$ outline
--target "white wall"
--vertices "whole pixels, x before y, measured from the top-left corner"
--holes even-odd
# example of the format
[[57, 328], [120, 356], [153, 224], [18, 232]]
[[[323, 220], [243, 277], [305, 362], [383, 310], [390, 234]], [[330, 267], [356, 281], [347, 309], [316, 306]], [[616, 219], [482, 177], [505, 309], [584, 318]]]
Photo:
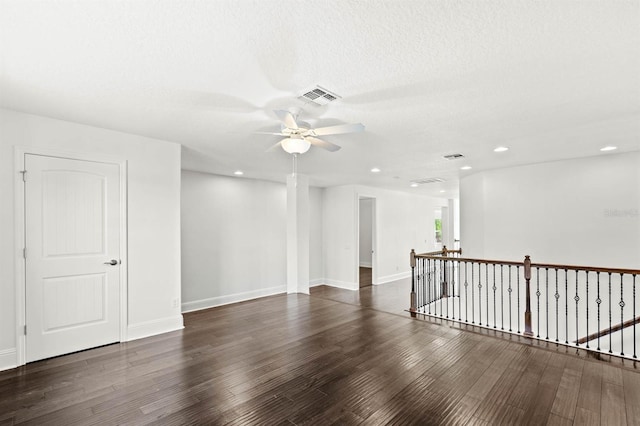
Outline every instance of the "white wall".
[[358, 220], [358, 200], [360, 196], [376, 198], [375, 248], [376, 266], [374, 270], [373, 283], [378, 284], [406, 277], [410, 274], [409, 256], [410, 250], [415, 249], [418, 253], [434, 250], [434, 211], [442, 206], [447, 204], [447, 200], [362, 186], [340, 186], [325, 189], [323, 216], [324, 222], [324, 246], [325, 276], [327, 284], [352, 289], [357, 289], [358, 254], [356, 253], [358, 246], [357, 226]]
[[[266, 181], [216, 175], [184, 170], [182, 174], [182, 306], [184, 311], [199, 309], [245, 300], [286, 291], [287, 195], [285, 184]], [[321, 247], [322, 243], [322, 226], [321, 217], [322, 189], [310, 188], [309, 200], [310, 206], [310, 280], [321, 281], [322, 269]]]
[[609, 267], [640, 268], [640, 152], [613, 154], [489, 171], [475, 174], [461, 180], [460, 195], [462, 246], [465, 257], [481, 257], [493, 259], [518, 260], [529, 254], [534, 262], [558, 263]]
[[4, 110], [0, 110], [0, 233], [0, 369], [15, 366], [15, 351], [17, 326], [15, 304], [15, 281], [14, 268], [19, 254], [14, 251], [14, 177], [17, 172], [14, 168], [14, 147], [35, 148], [81, 153], [94, 153], [128, 161], [128, 339], [159, 333], [182, 327], [182, 318], [179, 307], [174, 307], [174, 302], [180, 300], [180, 146], [172, 143], [68, 122]]
[[372, 230], [373, 222], [373, 199], [359, 199], [359, 266], [364, 267], [372, 267], [372, 238], [373, 228]]

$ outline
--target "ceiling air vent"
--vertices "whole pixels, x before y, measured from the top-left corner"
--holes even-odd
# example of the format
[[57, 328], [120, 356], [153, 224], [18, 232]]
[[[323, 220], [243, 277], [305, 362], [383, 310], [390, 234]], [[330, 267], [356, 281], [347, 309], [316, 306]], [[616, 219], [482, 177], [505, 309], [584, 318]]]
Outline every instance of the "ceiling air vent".
[[412, 184], [423, 185], [421, 184], [437, 183], [444, 182], [444, 179], [435, 177], [431, 178], [426, 178], [414, 180], [411, 181]]
[[445, 159], [452, 160], [464, 158], [464, 155], [458, 153], [456, 154], [445, 155], [444, 157]]
[[297, 98], [305, 102], [312, 104], [316, 106], [320, 106], [325, 105], [341, 97], [319, 86], [315, 86], [317, 87], [306, 92]]

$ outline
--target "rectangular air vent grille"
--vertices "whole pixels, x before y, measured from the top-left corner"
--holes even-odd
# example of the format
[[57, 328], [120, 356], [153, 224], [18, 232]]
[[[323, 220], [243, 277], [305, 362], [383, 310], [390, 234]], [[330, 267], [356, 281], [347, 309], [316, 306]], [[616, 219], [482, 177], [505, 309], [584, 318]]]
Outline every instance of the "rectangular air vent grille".
[[309, 90], [299, 97], [299, 99], [307, 103], [313, 104], [317, 106], [325, 105], [341, 97], [319, 86], [316, 86], [316, 88]]
[[444, 179], [435, 177], [431, 178], [426, 178], [414, 180], [411, 181], [411, 183], [417, 184], [419, 185], [433, 183], [437, 183], [444, 182]]
[[458, 153], [456, 154], [445, 155], [444, 157], [445, 159], [452, 160], [464, 158], [464, 155]]

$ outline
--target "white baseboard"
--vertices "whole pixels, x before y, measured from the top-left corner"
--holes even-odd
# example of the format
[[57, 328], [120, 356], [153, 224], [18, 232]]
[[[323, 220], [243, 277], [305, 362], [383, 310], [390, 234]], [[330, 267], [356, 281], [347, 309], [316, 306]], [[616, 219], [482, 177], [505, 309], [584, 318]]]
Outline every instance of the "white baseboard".
[[17, 355], [15, 347], [10, 349], [0, 350], [0, 371], [11, 369], [17, 367]]
[[339, 281], [340, 280], [325, 279], [324, 284], [329, 286], [350, 290], [359, 290], [359, 286], [358, 283]]
[[278, 294], [286, 293], [287, 289], [286, 286], [279, 286], [228, 295], [182, 303], [182, 313], [205, 309], [245, 301]]
[[310, 280], [309, 285], [309, 287], [313, 287], [323, 285], [325, 284], [325, 280], [321, 278], [318, 279]]
[[172, 331], [179, 330], [184, 328], [183, 319], [182, 315], [177, 315], [175, 316], [129, 325], [127, 329], [127, 340], [129, 341], [139, 339], [156, 335]]
[[376, 283], [374, 284], [382, 284], [394, 281], [411, 277], [411, 271], [407, 271], [396, 274], [395, 274], [384, 276], [379, 277]]
[[372, 263], [370, 262], [366, 262], [360, 261], [359, 266], [362, 267], [372, 268]]

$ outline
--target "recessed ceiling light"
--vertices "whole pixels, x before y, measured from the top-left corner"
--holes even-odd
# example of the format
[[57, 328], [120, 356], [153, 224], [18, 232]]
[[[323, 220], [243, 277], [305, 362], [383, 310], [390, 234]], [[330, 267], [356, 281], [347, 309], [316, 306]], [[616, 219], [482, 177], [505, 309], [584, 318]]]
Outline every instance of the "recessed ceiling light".
[[370, 171], [373, 173], [377, 173], [381, 172], [381, 169], [380, 169], [376, 167], [372, 168]]
[[438, 191], [441, 193], [445, 193], [447, 191], [443, 190]]
[[606, 146], [602, 148], [601, 147], [600, 151], [604, 151], [603, 152], [615, 150], [618, 148], [614, 146]]
[[501, 146], [496, 148], [495, 147], [494, 152], [504, 152], [509, 150], [509, 148], [507, 147]]
[[470, 166], [464, 166], [460, 168], [462, 169], [460, 170], [469, 170], [473, 168]]
[[419, 186], [418, 183], [414, 183], [416, 182], [412, 183], [411, 182], [410, 187], [414, 187], [414, 188]]
[[240, 176], [244, 174], [243, 171], [239, 170], [236, 170], [234, 173], [234, 175]]

